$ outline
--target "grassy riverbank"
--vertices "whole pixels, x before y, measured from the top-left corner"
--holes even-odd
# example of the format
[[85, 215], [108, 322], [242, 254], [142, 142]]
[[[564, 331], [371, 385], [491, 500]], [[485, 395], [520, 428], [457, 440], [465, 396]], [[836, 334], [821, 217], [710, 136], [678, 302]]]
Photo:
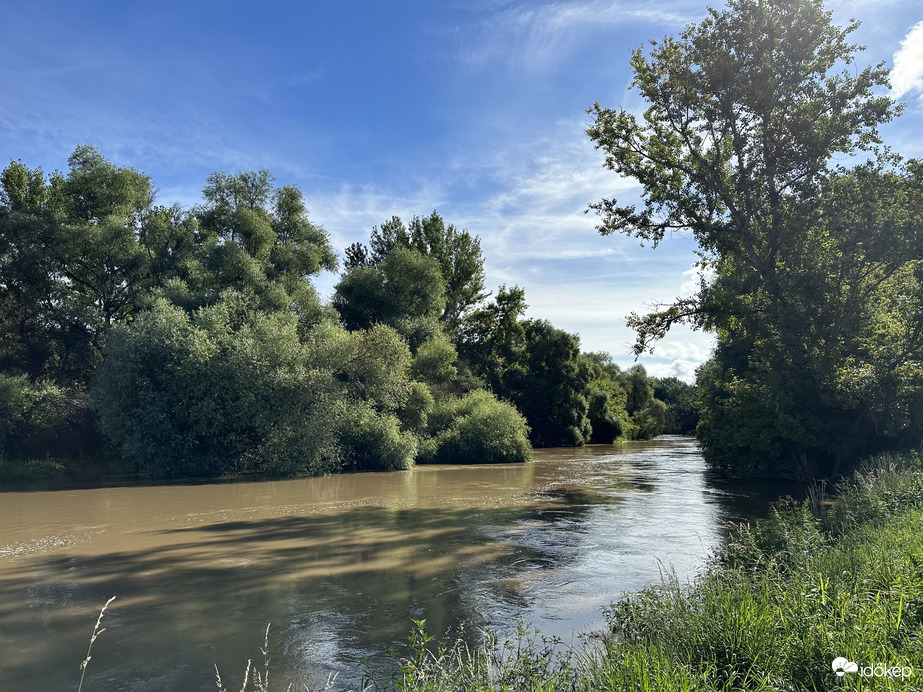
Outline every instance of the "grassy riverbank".
[[[642, 591], [613, 606], [607, 614], [610, 633], [578, 650], [559, 650], [555, 643], [524, 634], [519, 642], [502, 644], [491, 640], [483, 651], [471, 652], [464, 648], [436, 649], [419, 628], [413, 633], [414, 656], [404, 662], [392, 681], [374, 683], [367, 689], [438, 692], [452, 690], [667, 690], [671, 691], [744, 690], [923, 689], [923, 475], [918, 457], [879, 457], [843, 485], [834, 503], [815, 493], [812, 503], [783, 505], [765, 521], [734, 530], [724, 550], [694, 584], [683, 587], [671, 583]], [[859, 671], [835, 675], [831, 663], [840, 656], [858, 664]]]

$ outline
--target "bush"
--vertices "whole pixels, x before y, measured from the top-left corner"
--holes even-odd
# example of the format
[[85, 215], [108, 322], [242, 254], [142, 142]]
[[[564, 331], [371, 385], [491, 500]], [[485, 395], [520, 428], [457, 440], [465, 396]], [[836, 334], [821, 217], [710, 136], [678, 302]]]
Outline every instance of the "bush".
[[0, 373], [0, 456], [6, 456], [8, 465], [33, 460], [54, 458], [71, 459], [100, 451], [102, 441], [96, 426], [96, 412], [88, 395], [84, 392], [61, 387], [47, 381], [33, 382], [26, 376], [11, 376]]
[[210, 330], [193, 324], [182, 310], [162, 302], [151, 312], [141, 315], [130, 325], [116, 325], [111, 332], [92, 392], [100, 412], [104, 433], [141, 472], [168, 477], [220, 475], [232, 471], [243, 451], [242, 440], [231, 422], [231, 407], [237, 387], [219, 377], [217, 363], [219, 348]]
[[323, 472], [334, 442], [328, 421], [317, 419], [326, 415], [327, 407], [320, 405], [329, 393], [330, 379], [308, 369], [294, 317], [253, 313], [241, 322], [231, 299], [189, 315], [164, 301], [129, 325], [113, 327], [93, 391], [106, 435], [143, 472], [162, 477], [213, 476], [242, 471], [297, 472]]
[[412, 436], [401, 432], [393, 413], [405, 403], [411, 390], [407, 377], [410, 355], [406, 344], [392, 329], [379, 325], [367, 331], [348, 332], [332, 325], [317, 326], [302, 343], [296, 318], [290, 314], [250, 312], [242, 295], [228, 293], [218, 303], [190, 314], [164, 301], [129, 325], [113, 327], [93, 392], [99, 406], [104, 431], [127, 458], [143, 472], [162, 477], [215, 476], [246, 471], [276, 474], [327, 473], [341, 469], [401, 469], [409, 467], [416, 449]]
[[405, 428], [418, 434], [423, 434], [428, 426], [429, 416], [435, 405], [435, 400], [428, 386], [421, 382], [412, 382], [408, 398], [399, 411], [400, 418]]
[[430, 417], [432, 438], [425, 443], [419, 459], [420, 463], [504, 463], [529, 461], [533, 455], [528, 439], [528, 427], [525, 420], [511, 404], [498, 400], [489, 392], [478, 390], [459, 398], [449, 398], [440, 403]]
[[412, 434], [401, 431], [398, 419], [394, 416], [377, 412], [366, 405], [355, 405], [343, 414], [338, 437], [342, 468], [349, 470], [405, 470], [413, 467], [413, 460], [417, 450], [416, 440]]

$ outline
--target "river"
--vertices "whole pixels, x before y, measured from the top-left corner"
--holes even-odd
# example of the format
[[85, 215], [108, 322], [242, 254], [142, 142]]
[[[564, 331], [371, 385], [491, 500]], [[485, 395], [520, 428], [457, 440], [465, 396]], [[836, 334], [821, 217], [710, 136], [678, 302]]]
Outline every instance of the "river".
[[764, 499], [709, 482], [694, 439], [667, 436], [650, 442], [537, 451], [533, 464], [421, 467], [405, 472], [352, 474], [293, 480], [0, 493], [0, 691], [75, 689], [99, 606], [115, 594], [103, 623], [106, 630], [95, 643], [83, 690], [213, 690], [216, 663], [228, 688], [239, 689], [247, 659], [263, 661], [259, 649], [268, 622], [273, 689], [321, 689], [334, 671], [340, 686], [356, 682], [363, 658], [381, 668], [381, 652], [404, 643], [413, 619], [425, 618], [431, 634], [454, 634], [461, 622], [470, 637], [481, 627], [508, 630], [522, 619], [568, 643], [602, 622], [602, 606], [673, 573], [681, 582], [691, 579], [720, 540], [727, 521], [748, 517], [766, 507]]

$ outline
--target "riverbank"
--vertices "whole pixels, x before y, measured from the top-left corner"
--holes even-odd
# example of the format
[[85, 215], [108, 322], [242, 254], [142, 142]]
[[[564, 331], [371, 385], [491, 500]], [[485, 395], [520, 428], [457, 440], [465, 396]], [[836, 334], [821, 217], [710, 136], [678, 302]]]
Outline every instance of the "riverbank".
[[[885, 457], [874, 459], [839, 488], [835, 503], [816, 493], [811, 503], [781, 505], [768, 519], [736, 529], [705, 572], [691, 585], [666, 584], [649, 588], [613, 606], [607, 613], [608, 632], [596, 642], [562, 651], [556, 642], [522, 631], [520, 641], [501, 643], [489, 639], [486, 648], [476, 653], [462, 645], [435, 649], [418, 623], [412, 637], [414, 655], [404, 660], [394, 678], [366, 689], [414, 692], [520, 690], [668, 690], [677, 692], [711, 690], [811, 690], [856, 689], [919, 690], [923, 688], [923, 478], [919, 456]], [[839, 663], [842, 675], [835, 674], [833, 662]]]

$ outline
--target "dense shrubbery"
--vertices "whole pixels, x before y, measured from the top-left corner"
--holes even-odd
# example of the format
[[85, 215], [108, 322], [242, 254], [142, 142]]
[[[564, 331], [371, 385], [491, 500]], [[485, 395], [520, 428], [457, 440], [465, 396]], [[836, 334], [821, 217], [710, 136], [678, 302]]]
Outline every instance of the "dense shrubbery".
[[[334, 270], [338, 262], [324, 230], [310, 222], [299, 190], [275, 185], [268, 171], [210, 175], [198, 208], [156, 207], [152, 180], [136, 170], [116, 167], [90, 146], [75, 150], [68, 174], [47, 176], [16, 161], [3, 171], [0, 204], [0, 345], [0, 440], [6, 475], [27, 475], [39, 467], [28, 459], [64, 460], [101, 454], [106, 440], [131, 469], [157, 477], [215, 476], [246, 472], [278, 474], [325, 473], [348, 469], [407, 469], [415, 459], [446, 462], [524, 461], [530, 457], [530, 445], [572, 445], [653, 436], [664, 429], [663, 411], [642, 368], [623, 373], [604, 356], [581, 356], [578, 339], [541, 320], [523, 320], [523, 291], [501, 288], [494, 302], [487, 304], [479, 239], [444, 222], [436, 212], [405, 225], [396, 217], [373, 230], [369, 246], [352, 245], [331, 305], [321, 303], [309, 279], [323, 269]], [[642, 389], [647, 397], [637, 410], [627, 403]]]
[[250, 311], [239, 295], [231, 293], [217, 304], [189, 314], [163, 300], [129, 325], [114, 328], [93, 390], [106, 434], [140, 470], [160, 476], [207, 476], [246, 471], [277, 473], [321, 473], [346, 469], [388, 469], [409, 467], [415, 450], [413, 439], [401, 432], [394, 411], [404, 403], [409, 393], [407, 346], [387, 326], [352, 334], [330, 325], [303, 343], [295, 316]]
[[35, 459], [53, 459], [94, 454], [99, 451], [100, 442], [93, 430], [95, 412], [89, 397], [82, 393], [64, 388], [46, 380], [34, 383], [27, 375], [11, 376], [0, 374], [0, 456], [12, 460]]
[[532, 449], [528, 442], [528, 427], [525, 420], [510, 403], [498, 400], [485, 390], [471, 392], [459, 398], [448, 398], [440, 402], [429, 416], [429, 427], [432, 437], [425, 442], [419, 459], [421, 463], [504, 463], [529, 461], [532, 455]]
[[[667, 428], [667, 407], [654, 397], [654, 383], [640, 365], [622, 373], [607, 354], [580, 354], [578, 337], [556, 328], [545, 320], [524, 320], [525, 296], [523, 289], [501, 287], [493, 301], [479, 303], [484, 296], [479, 243], [466, 232], [447, 226], [435, 212], [424, 219], [414, 218], [408, 227], [396, 217], [374, 229], [368, 246], [356, 244], [347, 249], [347, 269], [333, 299], [346, 327], [353, 330], [374, 324], [393, 325], [407, 338], [414, 353], [412, 376], [427, 387], [441, 415], [458, 407], [458, 396], [484, 388], [489, 392], [478, 399], [485, 407], [492, 395], [513, 404], [528, 422], [529, 441], [536, 446], [568, 446], [595, 442], [610, 443], [618, 439], [648, 439], [663, 432], [686, 432]], [[439, 437], [421, 445], [423, 459], [441, 457], [451, 435], [461, 434], [438, 426], [431, 431]], [[421, 391], [418, 402], [406, 414], [408, 425], [418, 431], [423, 430], [421, 416], [432, 412], [419, 408], [425, 398]], [[506, 454], [480, 452], [481, 457], [506, 458]], [[678, 382], [671, 392], [693, 387]], [[510, 450], [510, 458], [521, 458], [521, 452]], [[523, 441], [517, 439], [513, 447], [520, 448]], [[490, 407], [501, 411], [496, 401]], [[684, 401], [692, 399], [687, 390]], [[474, 430], [470, 420], [465, 426]]]

